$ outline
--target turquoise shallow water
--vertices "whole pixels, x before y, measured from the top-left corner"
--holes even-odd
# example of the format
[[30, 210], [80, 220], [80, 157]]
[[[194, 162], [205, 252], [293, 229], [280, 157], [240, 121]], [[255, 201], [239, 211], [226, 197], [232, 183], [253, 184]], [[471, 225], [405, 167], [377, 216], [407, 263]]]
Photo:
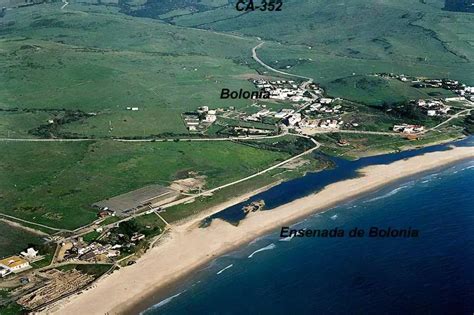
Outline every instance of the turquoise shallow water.
[[419, 238], [302, 238], [280, 239], [279, 230], [214, 261], [195, 275], [174, 288], [168, 296], [156, 296], [156, 303], [144, 314], [286, 314], [290, 313], [315, 314], [399, 314], [403, 313], [458, 314], [473, 314], [474, 307], [474, 160], [463, 163], [397, 183], [358, 199], [313, 216], [295, 225], [297, 228], [318, 229], [342, 228], [346, 231], [356, 227], [367, 230], [371, 227], [413, 228], [419, 230]]

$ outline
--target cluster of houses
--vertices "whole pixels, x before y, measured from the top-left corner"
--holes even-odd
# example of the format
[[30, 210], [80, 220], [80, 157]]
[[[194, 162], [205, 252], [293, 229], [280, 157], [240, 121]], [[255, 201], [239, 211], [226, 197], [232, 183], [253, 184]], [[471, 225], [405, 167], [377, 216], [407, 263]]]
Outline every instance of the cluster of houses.
[[10, 274], [16, 274], [31, 268], [30, 263], [43, 259], [44, 257], [38, 255], [38, 251], [33, 248], [29, 248], [25, 251], [21, 251], [20, 255], [16, 255], [4, 258], [0, 260], [0, 277], [5, 277]]
[[442, 88], [453, 92], [459, 96], [453, 97], [446, 98], [446, 101], [461, 101], [466, 100], [474, 101], [474, 87], [463, 84], [456, 80], [440, 79], [425, 79], [423, 80], [419, 80], [415, 82], [413, 86], [419, 88]]
[[[285, 108], [278, 111], [272, 111], [267, 109], [263, 109], [258, 112], [244, 117], [243, 119], [246, 121], [261, 121], [265, 118], [267, 117], [274, 118], [279, 120], [282, 119], [286, 119], [290, 117], [295, 113], [294, 109]], [[261, 105], [264, 106], [266, 105]]]
[[[261, 105], [263, 109], [258, 112], [244, 117], [244, 120], [249, 121], [262, 121], [263, 118], [268, 117], [274, 118], [279, 120], [283, 120], [283, 123], [290, 127], [295, 126], [301, 121], [304, 117], [294, 109], [288, 108], [284, 108], [278, 111], [272, 111], [265, 108], [265, 105]], [[316, 100], [312, 99], [310, 103], [304, 105], [310, 105], [305, 107], [304, 113], [308, 115], [315, 114], [322, 114], [326, 113], [335, 114], [340, 114], [342, 106], [340, 105], [332, 106], [328, 106], [335, 100], [331, 98], [323, 98], [317, 97]]]
[[430, 100], [420, 99], [415, 101], [411, 101], [411, 103], [419, 107], [429, 116], [443, 116], [447, 114], [451, 109], [451, 107], [446, 105], [440, 100]]
[[183, 119], [187, 128], [191, 132], [196, 132], [205, 130], [207, 128], [217, 120], [217, 110], [209, 109], [208, 105], [197, 108], [199, 109], [195, 112], [190, 112], [183, 114]]
[[328, 129], [332, 129], [336, 130], [341, 128], [340, 127], [344, 124], [344, 121], [336, 119], [304, 119], [299, 123], [299, 127], [304, 128], [311, 128], [316, 129], [318, 128], [327, 130]]
[[394, 125], [393, 130], [395, 132], [397, 132], [405, 134], [418, 134], [424, 132], [424, 126], [419, 125], [407, 124], [402, 124], [400, 125]]
[[468, 86], [456, 80], [444, 79], [436, 79], [422, 78], [407, 76], [403, 74], [383, 73], [377, 73], [373, 75], [381, 77], [397, 79], [403, 82], [408, 82], [412, 83], [412, 86], [418, 88], [441, 88], [452, 91], [458, 95], [457, 97], [449, 97], [444, 100], [448, 101], [460, 101], [467, 100], [474, 101], [474, 86]]
[[240, 127], [237, 126], [233, 127], [233, 131], [234, 131], [236, 135], [270, 135], [272, 132], [272, 130], [266, 129], [262, 129], [246, 127]]
[[104, 245], [94, 242], [89, 244], [83, 241], [83, 240], [80, 236], [79, 238], [70, 242], [63, 243], [61, 247], [61, 251], [59, 256], [57, 260], [61, 262], [66, 261], [71, 261], [78, 260], [92, 262], [107, 262], [120, 255], [120, 251], [121, 245], [114, 245], [108, 244]]
[[[278, 100], [295, 102], [304, 102], [312, 100], [312, 96], [303, 85], [298, 86], [295, 81], [289, 80], [279, 80], [275, 81], [259, 80], [252, 80], [253, 84], [262, 91], [269, 93], [271, 99]], [[311, 87], [316, 94], [322, 94], [322, 90], [320, 90], [314, 83]]]
[[[114, 244], [103, 244], [96, 242], [86, 243], [81, 236], [71, 241], [62, 243], [57, 259], [59, 262], [68, 261], [78, 261], [76, 260], [91, 262], [112, 262], [121, 255], [121, 251], [125, 249], [129, 249], [137, 245], [141, 241], [145, 239], [145, 235], [141, 233], [136, 232], [129, 238], [125, 238], [125, 235], [121, 234], [117, 235], [119, 241]], [[109, 230], [104, 236], [105, 240], [111, 233]], [[123, 240], [122, 244], [119, 240]]]
[[336, 100], [341, 100], [339, 99], [325, 98], [321, 98], [311, 104], [308, 109], [304, 110], [306, 114], [340, 114], [342, 106], [341, 105], [329, 106], [327, 106], [331, 104]]
[[[307, 82], [299, 84], [291, 80], [280, 80], [272, 81], [260, 79], [250, 81], [262, 92], [268, 94], [270, 99], [281, 101], [292, 102], [295, 108], [302, 107], [306, 107], [311, 103], [311, 107], [307, 109], [307, 113], [314, 112], [320, 112], [335, 113], [339, 112], [338, 108], [331, 108], [324, 106], [332, 103], [333, 99], [322, 97], [323, 91], [319, 86], [311, 82]], [[258, 106], [262, 108], [256, 113], [239, 115], [239, 119], [246, 121], [260, 122], [267, 118], [273, 118], [277, 120], [281, 120], [288, 126], [296, 126], [304, 117], [294, 109], [286, 108], [276, 111], [268, 110], [265, 105], [254, 104], [253, 106]], [[196, 132], [203, 131], [217, 120], [217, 113], [227, 111], [222, 109], [210, 110], [208, 106], [202, 106], [195, 112], [188, 112], [183, 115], [183, 119], [187, 129], [191, 132]], [[231, 113], [235, 108], [228, 108]]]

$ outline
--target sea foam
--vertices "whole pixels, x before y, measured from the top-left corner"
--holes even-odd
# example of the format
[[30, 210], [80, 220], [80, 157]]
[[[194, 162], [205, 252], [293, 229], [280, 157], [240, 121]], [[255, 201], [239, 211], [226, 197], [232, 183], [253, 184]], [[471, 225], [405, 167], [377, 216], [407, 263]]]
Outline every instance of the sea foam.
[[218, 275], [225, 271], [225, 270], [229, 269], [233, 267], [233, 264], [231, 264], [227, 266], [216, 273]]
[[255, 254], [260, 252], [274, 249], [277, 246], [273, 243], [271, 243], [271, 244], [265, 247], [259, 249], [255, 251], [248, 256], [248, 258], [252, 258]]

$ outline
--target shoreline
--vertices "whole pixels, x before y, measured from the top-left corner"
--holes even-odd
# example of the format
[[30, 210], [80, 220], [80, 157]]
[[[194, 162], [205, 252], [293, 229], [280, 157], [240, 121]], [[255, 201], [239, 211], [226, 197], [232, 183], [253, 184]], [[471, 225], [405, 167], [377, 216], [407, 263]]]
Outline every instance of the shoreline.
[[170, 287], [179, 280], [183, 279], [198, 268], [221, 255], [274, 230], [283, 224], [297, 221], [311, 214], [324, 211], [337, 204], [376, 190], [389, 184], [411, 176], [474, 158], [474, 149], [470, 147], [458, 147], [449, 150], [428, 153], [385, 165], [372, 165], [358, 171], [362, 176], [330, 184], [320, 191], [298, 199], [268, 211], [252, 213], [236, 227], [221, 220], [214, 220], [209, 228], [201, 229], [196, 227], [196, 223], [208, 215], [210, 208], [205, 214], [173, 227], [168, 236], [158, 247], [154, 247], [133, 265], [112, 274], [96, 283], [94, 288], [62, 301], [60, 305], [53, 306], [47, 313], [127, 314], [142, 310], [156, 293]]

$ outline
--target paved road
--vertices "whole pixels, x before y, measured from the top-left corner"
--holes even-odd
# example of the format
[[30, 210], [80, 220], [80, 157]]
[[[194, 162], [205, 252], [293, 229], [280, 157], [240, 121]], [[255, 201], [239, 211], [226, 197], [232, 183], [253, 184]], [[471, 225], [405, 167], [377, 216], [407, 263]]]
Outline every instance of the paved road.
[[115, 141], [124, 142], [172, 142], [176, 140], [187, 142], [194, 142], [217, 141], [224, 141], [247, 140], [259, 140], [279, 138], [287, 135], [287, 131], [279, 134], [270, 136], [248, 136], [244, 137], [212, 138], [188, 138], [166, 139], [114, 139]]
[[77, 142], [92, 141], [96, 141], [96, 139], [86, 139], [88, 138], [80, 139], [73, 139], [55, 138], [47, 139], [27, 138], [0, 138], [0, 141], [19, 142]]
[[177, 141], [194, 142], [217, 141], [224, 141], [247, 140], [257, 140], [278, 138], [282, 137], [286, 135], [286, 133], [280, 133], [280, 134], [269, 136], [254, 136], [240, 137], [202, 138], [183, 138], [151, 139], [125, 139], [121, 138], [111, 139], [57, 139], [46, 139], [24, 138], [0, 138], [0, 141], [21, 142], [75, 142], [90, 141], [107, 140], [111, 140], [121, 142], [170, 142]]
[[316, 131], [317, 134], [332, 133], [339, 133], [358, 134], [378, 135], [394, 136], [398, 136], [402, 135], [400, 133], [390, 132], [385, 132], [367, 131], [347, 130], [339, 130], [335, 129], [333, 130], [326, 130]]
[[266, 64], [258, 57], [256, 50], [261, 47], [266, 42], [262, 42], [256, 46], [252, 49], [252, 58], [261, 65], [269, 70], [270, 70], [277, 73], [298, 78], [301, 78], [309, 81], [304, 84], [303, 88], [308, 84], [313, 81], [313, 79], [309, 77], [298, 75], [293, 74], [281, 71], [274, 68]]
[[62, 229], [56, 228], [41, 224], [26, 220], [9, 215], [1, 213], [0, 212], [0, 216], [2, 216], [8, 218], [25, 223], [41, 227], [51, 230], [61, 232], [65, 232], [63, 231], [69, 232], [73, 232], [71, 231], [66, 229]]
[[462, 111], [450, 117], [450, 118], [434, 127], [428, 130], [429, 131], [433, 131], [452, 120], [459, 117], [463, 114], [465, 113], [467, 114], [474, 109], [470, 108]]

